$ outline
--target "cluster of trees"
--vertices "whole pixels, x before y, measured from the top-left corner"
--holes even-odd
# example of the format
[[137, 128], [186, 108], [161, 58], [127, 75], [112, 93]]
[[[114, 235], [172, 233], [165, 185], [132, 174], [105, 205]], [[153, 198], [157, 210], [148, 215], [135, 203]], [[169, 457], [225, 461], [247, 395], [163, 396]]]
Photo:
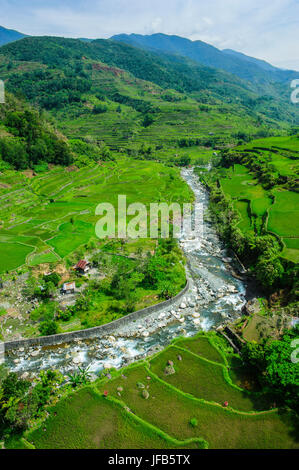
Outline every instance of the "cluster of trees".
[[117, 92], [116, 92], [111, 95], [111, 100], [118, 103], [129, 106], [136, 110], [136, 111], [146, 115], [146, 114], [151, 113], [155, 113], [160, 112], [158, 108], [153, 106], [151, 103], [141, 99], [138, 99], [123, 95]]
[[108, 107], [106, 105], [102, 104], [98, 104], [96, 105], [95, 105], [92, 111], [94, 115], [95, 114], [97, 115], [99, 114], [103, 114], [107, 112], [108, 111]]
[[173, 103], [188, 99], [186, 98], [188, 97], [180, 95], [172, 91], [168, 90], [167, 90], [161, 94], [161, 99], [168, 102], [173, 102]]
[[56, 334], [58, 330], [58, 326], [55, 320], [58, 308], [55, 302], [53, 302], [53, 298], [58, 288], [61, 279], [60, 275], [55, 272], [49, 275], [46, 275], [39, 279], [32, 277], [28, 279], [26, 287], [24, 289], [24, 294], [31, 299], [37, 299], [42, 302], [40, 306], [31, 312], [31, 319], [34, 321], [39, 321], [39, 330], [42, 336], [46, 336]]
[[72, 153], [66, 141], [56, 135], [56, 134], [42, 119], [38, 112], [31, 109], [26, 109], [18, 110], [15, 106], [10, 109], [6, 110], [3, 120], [5, 127], [10, 135], [0, 138], [0, 158], [16, 169], [21, 169], [32, 168], [42, 162], [64, 165], [69, 165], [73, 159]]
[[71, 150], [75, 154], [74, 159], [74, 163], [79, 167], [90, 165], [100, 161], [112, 161], [116, 159], [112, 154], [108, 146], [103, 142], [98, 142], [92, 139], [88, 139], [84, 140], [80, 139], [71, 139], [69, 142]]
[[298, 347], [299, 328], [298, 327], [288, 331], [278, 340], [268, 339], [259, 344], [249, 342], [244, 345], [242, 351], [242, 356], [245, 361], [253, 370], [258, 371], [258, 376], [262, 386], [268, 391], [277, 396], [277, 401], [292, 408], [299, 414], [299, 404], [298, 400], [299, 392], [299, 374], [298, 359], [295, 348]]
[[17, 433], [27, 429], [33, 420], [43, 416], [46, 406], [50, 404], [54, 397], [57, 396], [58, 389], [63, 380], [62, 375], [55, 371], [49, 370], [45, 372], [43, 370], [33, 384], [30, 380], [20, 378], [14, 373], [10, 373], [2, 382], [0, 386], [0, 438], [13, 433]]
[[209, 137], [193, 138], [183, 138], [179, 139], [178, 144], [179, 148], [186, 148], [195, 146], [199, 146], [215, 148], [219, 142], [219, 137], [212, 135], [207, 136]]
[[85, 73], [81, 73], [81, 77], [77, 75], [74, 70], [69, 71], [65, 66], [60, 72], [40, 69], [27, 72], [21, 75], [17, 73], [10, 76], [8, 84], [8, 89], [27, 98], [42, 107], [49, 110], [62, 108], [63, 106], [81, 101], [82, 94], [91, 90], [92, 82]]

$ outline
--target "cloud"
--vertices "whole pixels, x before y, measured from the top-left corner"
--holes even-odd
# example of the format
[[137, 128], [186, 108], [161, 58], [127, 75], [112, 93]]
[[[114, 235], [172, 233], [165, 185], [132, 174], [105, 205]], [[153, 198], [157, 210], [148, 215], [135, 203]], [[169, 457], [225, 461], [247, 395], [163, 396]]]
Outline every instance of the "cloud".
[[57, 0], [0, 0], [1, 18], [4, 26], [17, 29], [28, 34], [39, 35], [47, 34], [74, 37], [106, 38], [119, 33], [129, 33], [150, 34], [158, 32], [180, 35], [195, 40], [200, 39], [221, 48], [232, 48], [256, 57], [267, 60], [277, 66], [295, 68], [299, 70], [299, 56], [296, 45], [298, 41], [299, 19], [299, 0], [217, 0], [153, 0], [149, 3], [145, 0], [66, 0], [62, 2]]

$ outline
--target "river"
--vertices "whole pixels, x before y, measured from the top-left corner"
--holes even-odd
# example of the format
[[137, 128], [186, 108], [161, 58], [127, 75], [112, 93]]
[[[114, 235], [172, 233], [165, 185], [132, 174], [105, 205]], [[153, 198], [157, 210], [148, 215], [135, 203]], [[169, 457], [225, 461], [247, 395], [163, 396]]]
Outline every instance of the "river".
[[[246, 286], [244, 282], [234, 277], [229, 266], [236, 262], [229, 257], [213, 226], [208, 220], [204, 220], [203, 237], [197, 237], [191, 240], [183, 235], [180, 240], [180, 245], [185, 254], [187, 262], [186, 270], [190, 285], [188, 292], [176, 304], [164, 309], [136, 322], [132, 322], [125, 327], [118, 328], [108, 336], [85, 340], [78, 340], [61, 345], [44, 347], [33, 347], [26, 350], [22, 349], [6, 352], [5, 362], [9, 370], [16, 372], [25, 378], [33, 377], [41, 370], [58, 369], [64, 374], [72, 372], [79, 367], [88, 367], [94, 379], [104, 369], [119, 368], [161, 350], [171, 342], [173, 338], [180, 336], [192, 336], [201, 330], [207, 331], [216, 328], [241, 316], [242, 309], [246, 302]], [[181, 174], [191, 188], [195, 196], [195, 202], [202, 203], [205, 211], [208, 207], [208, 192], [198, 180], [192, 169], [184, 169]]]

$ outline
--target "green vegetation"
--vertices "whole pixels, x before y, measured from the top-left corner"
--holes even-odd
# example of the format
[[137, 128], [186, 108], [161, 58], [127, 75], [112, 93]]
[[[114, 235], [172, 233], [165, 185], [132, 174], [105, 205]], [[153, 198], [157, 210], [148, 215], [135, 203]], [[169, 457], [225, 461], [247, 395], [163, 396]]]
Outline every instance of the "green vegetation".
[[[33, 383], [12, 374], [0, 379], [0, 437], [8, 448], [274, 448], [298, 448], [298, 365], [290, 361], [293, 339], [298, 336], [298, 330], [288, 330], [291, 316], [298, 311], [298, 178], [299, 138], [295, 126], [299, 111], [290, 105], [281, 84], [267, 81], [265, 86], [247, 82], [228, 73], [202, 66], [182, 57], [148, 52], [110, 40], [88, 41], [44, 37], [24, 39], [0, 48], [0, 72], [8, 90], [6, 102], [0, 110], [0, 274], [10, 285], [1, 289], [1, 298], [17, 309], [0, 308], [1, 339], [50, 335], [102, 325], [137, 310], [174, 296], [184, 287], [186, 280], [183, 255], [174, 239], [138, 238], [134, 240], [107, 237], [99, 241], [95, 234], [96, 208], [100, 202], [111, 203], [116, 209], [116, 232], [118, 228], [117, 196], [126, 195], [127, 203], [181, 203], [193, 201], [193, 194], [180, 176], [180, 168], [195, 164], [197, 173], [210, 190], [210, 212], [220, 235], [262, 287], [267, 298], [260, 303], [262, 308], [234, 326], [241, 337], [242, 358], [234, 354], [222, 336], [215, 333], [180, 339], [154, 357], [118, 372], [105, 373], [91, 386], [89, 369], [80, 369], [68, 377], [67, 384], [57, 372], [42, 373]], [[75, 266], [82, 258], [91, 263], [87, 274], [77, 272]], [[76, 290], [70, 297], [62, 295], [61, 288], [68, 281]], [[212, 172], [202, 167], [213, 163]], [[273, 72], [278, 82], [285, 80]]]
[[[255, 275], [269, 293], [280, 287], [287, 289], [290, 303], [296, 299], [298, 260], [298, 196], [297, 188], [298, 170], [297, 164], [299, 147], [298, 134], [287, 138], [273, 138], [257, 140], [230, 150], [221, 151], [221, 158], [216, 167], [210, 175], [198, 170], [198, 173], [211, 190], [211, 209], [215, 219], [220, 233], [237, 254], [243, 262]], [[282, 174], [279, 168], [283, 168]]]
[[293, 330], [288, 331], [278, 340], [274, 340], [267, 338], [260, 344], [252, 343], [248, 343], [244, 346], [243, 351], [245, 361], [253, 368], [257, 369], [263, 385], [276, 395], [278, 401], [282, 401], [292, 408], [298, 413], [298, 400], [297, 400], [299, 389], [299, 371], [297, 363], [290, 360], [294, 351], [293, 342], [298, 336], [298, 327]]
[[[104, 376], [92, 385], [86, 386], [60, 400], [54, 407], [48, 408], [50, 415], [43, 423], [38, 422], [35, 428], [24, 433], [25, 442], [39, 448], [135, 448], [140, 445], [144, 448], [202, 447], [217, 448], [297, 448], [298, 444], [296, 435], [295, 416], [288, 410], [257, 411], [262, 409], [262, 396], [240, 389], [227, 379], [229, 373], [233, 375], [234, 370], [188, 351], [188, 339], [176, 341], [171, 347], [149, 360], [112, 373], [112, 380]], [[215, 332], [190, 339], [190, 345], [203, 353], [207, 351], [208, 357], [223, 358], [225, 364], [235, 357], [217, 349], [212, 344], [220, 344]], [[175, 371], [172, 376], [163, 373], [172, 356]], [[7, 447], [21, 446], [20, 442], [10, 438], [5, 442]], [[251, 399], [253, 411], [241, 411]], [[209, 366], [198, 369], [198, 363]], [[227, 371], [219, 377], [218, 371]], [[207, 384], [216, 380], [213, 387]], [[190, 388], [190, 382], [198, 387]], [[173, 376], [173, 384], [168, 383]], [[162, 377], [156, 376], [157, 371]]]
[[[185, 153], [205, 152], [211, 148], [222, 148], [232, 143], [238, 143], [245, 135], [245, 139], [263, 137], [277, 133], [277, 129], [284, 133], [288, 125], [294, 118], [292, 113], [296, 112], [283, 97], [283, 105], [279, 102], [280, 94], [275, 92], [276, 108], [267, 106], [268, 100], [261, 96], [259, 90], [253, 91], [251, 85], [227, 73], [198, 65], [177, 57], [155, 54], [112, 41], [99, 40], [88, 43], [71, 39], [43, 37], [30, 38], [2, 47], [0, 53], [0, 72], [11, 92], [21, 94], [32, 103], [47, 111], [58, 127], [68, 138], [85, 140], [102, 141], [113, 149], [125, 149], [130, 155], [146, 159], [176, 161]], [[7, 67], [8, 59], [11, 66]]]
[[15, 269], [25, 263], [27, 255], [31, 253], [29, 264], [33, 266], [43, 262], [53, 262], [65, 257], [95, 238], [94, 227], [98, 218], [95, 214], [95, 207], [102, 202], [110, 202], [117, 208], [117, 194], [127, 194], [127, 204], [138, 201], [147, 205], [151, 202], [185, 202], [191, 199], [191, 195], [187, 185], [180, 179], [178, 170], [165, 167], [154, 162], [138, 162], [119, 157], [118, 163], [112, 162], [95, 166], [94, 163], [81, 169], [75, 168], [71, 171], [58, 167], [40, 175], [31, 178], [11, 170], [4, 170], [0, 176], [0, 197], [5, 203], [1, 205], [0, 216], [2, 227], [0, 238], [3, 253], [1, 267], [2, 272]]
[[160, 449], [175, 448], [196, 448], [200, 444], [195, 441], [188, 443], [180, 442], [165, 436], [160, 432], [149, 425], [145, 425], [120, 407], [100, 396], [92, 388], [87, 388], [61, 401], [55, 408], [55, 418], [53, 415], [46, 423], [46, 428], [38, 429], [30, 434], [27, 439], [34, 443], [35, 447], [41, 449], [51, 449], [55, 448], [66, 449], [97, 449], [156, 448]]
[[[127, 205], [139, 201], [148, 207], [151, 202], [183, 203], [191, 201], [193, 197], [187, 185], [180, 177], [179, 169], [165, 166], [159, 163], [133, 160], [119, 154], [117, 162], [110, 159], [97, 165], [93, 162], [80, 168], [75, 166], [67, 169], [57, 166], [33, 177], [13, 170], [4, 170], [0, 176], [0, 196], [5, 203], [0, 210], [1, 229], [0, 234], [0, 251], [2, 258], [0, 271], [9, 279], [13, 277], [13, 272], [21, 267], [30, 272], [29, 285], [25, 284], [21, 290], [25, 301], [38, 300], [40, 304], [47, 304], [45, 309], [35, 309], [30, 315], [24, 312], [27, 326], [21, 332], [25, 337], [43, 334], [52, 334], [97, 326], [115, 320], [130, 312], [156, 303], [177, 294], [184, 286], [186, 281], [183, 257], [174, 240], [160, 240], [139, 238], [135, 240], [97, 239], [95, 233], [95, 224], [101, 217], [95, 215], [96, 206], [102, 202], [112, 203], [115, 208], [116, 230], [118, 226], [118, 194], [127, 195]], [[62, 272], [66, 281], [75, 282], [78, 289], [75, 301], [69, 306], [63, 307], [63, 299], [56, 300], [63, 283], [55, 286], [45, 285], [43, 277], [44, 272]], [[91, 279], [87, 276], [82, 277], [74, 272], [73, 267], [79, 260], [88, 257], [96, 275]], [[86, 149], [84, 145], [76, 145], [76, 151], [83, 154]], [[15, 323], [12, 330], [14, 334], [18, 328]]]
[[72, 161], [72, 155], [70, 149], [65, 141], [54, 132], [41, 117], [38, 112], [20, 103], [14, 98], [7, 93], [7, 100], [5, 104], [1, 106], [0, 113], [1, 124], [0, 145], [0, 165], [4, 166], [2, 161], [16, 169], [25, 169], [29, 167], [33, 168], [36, 165], [41, 165], [41, 162], [56, 164], [67, 165]]

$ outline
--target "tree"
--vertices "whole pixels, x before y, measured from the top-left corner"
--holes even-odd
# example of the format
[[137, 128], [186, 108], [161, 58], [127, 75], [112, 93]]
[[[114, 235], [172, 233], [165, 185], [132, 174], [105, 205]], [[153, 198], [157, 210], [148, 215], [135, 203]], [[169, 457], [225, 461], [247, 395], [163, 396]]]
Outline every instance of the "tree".
[[178, 164], [179, 166], [184, 167], [189, 166], [191, 162], [191, 158], [188, 155], [184, 155], [179, 159]]
[[45, 275], [44, 278], [43, 278], [46, 283], [50, 283], [51, 282], [55, 286], [57, 287], [61, 279], [61, 276], [57, 273], [55, 272], [48, 275]]
[[293, 340], [299, 338], [299, 331], [298, 327], [293, 330], [288, 331], [278, 340], [269, 339], [261, 344], [247, 343], [242, 349], [242, 358], [255, 369], [259, 371], [259, 376], [261, 383], [277, 395], [278, 399], [299, 412], [298, 398], [299, 390], [299, 365], [291, 360], [292, 354], [294, 350], [292, 346]]
[[43, 322], [42, 322], [39, 327], [39, 330], [41, 334], [41, 336], [47, 336], [54, 335], [56, 334], [58, 330], [58, 326], [56, 322], [53, 320], [48, 320]]
[[284, 269], [279, 258], [278, 257], [272, 258], [265, 256], [261, 256], [258, 261], [255, 268], [257, 278], [262, 284], [266, 288], [272, 287], [274, 285], [281, 279], [284, 272]]
[[144, 128], [149, 127], [152, 123], [153, 125], [154, 119], [151, 115], [147, 114], [146, 114], [144, 118], [142, 124]]
[[95, 105], [93, 109], [93, 114], [102, 114], [107, 112], [108, 111], [108, 107], [106, 105], [98, 104], [99, 105]]

